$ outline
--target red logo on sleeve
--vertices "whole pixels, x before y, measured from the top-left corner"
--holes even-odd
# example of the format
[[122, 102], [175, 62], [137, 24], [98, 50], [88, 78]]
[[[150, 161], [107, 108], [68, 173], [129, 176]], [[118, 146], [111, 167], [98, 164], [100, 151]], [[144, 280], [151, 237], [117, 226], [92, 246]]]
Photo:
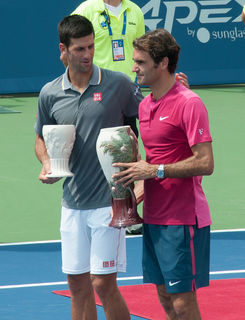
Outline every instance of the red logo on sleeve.
[[93, 101], [101, 101], [102, 100], [102, 96], [101, 92], [99, 93], [93, 93]]

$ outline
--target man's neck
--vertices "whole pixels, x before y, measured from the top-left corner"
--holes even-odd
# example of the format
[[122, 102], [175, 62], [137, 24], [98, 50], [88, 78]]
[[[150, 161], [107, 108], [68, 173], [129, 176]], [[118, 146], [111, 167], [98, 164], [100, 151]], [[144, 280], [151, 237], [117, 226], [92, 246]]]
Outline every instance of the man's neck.
[[77, 72], [73, 72], [73, 70], [69, 69], [68, 70], [68, 75], [69, 79], [73, 86], [77, 89], [82, 93], [87, 87], [89, 83], [92, 76], [93, 71], [92, 69], [88, 72], [79, 73]]
[[168, 93], [169, 90], [173, 87], [175, 83], [175, 79], [173, 75], [169, 74], [168, 73], [167, 77], [161, 79], [156, 83], [152, 86], [150, 86], [153, 96], [155, 100], [158, 100]]
[[112, 6], [116, 7], [119, 6], [122, 1], [123, 0], [104, 0], [104, 4], [105, 3]]

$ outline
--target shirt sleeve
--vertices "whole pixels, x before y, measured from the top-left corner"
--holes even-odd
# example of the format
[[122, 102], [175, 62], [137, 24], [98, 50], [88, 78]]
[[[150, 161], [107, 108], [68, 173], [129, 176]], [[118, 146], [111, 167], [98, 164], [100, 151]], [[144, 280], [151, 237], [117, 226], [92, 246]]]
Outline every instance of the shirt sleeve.
[[126, 117], [133, 117], [138, 118], [138, 115], [139, 105], [143, 98], [143, 96], [139, 87], [136, 83], [130, 80], [130, 78], [123, 74], [124, 78], [124, 82], [122, 85], [124, 98], [127, 97], [124, 101], [124, 102], [123, 106], [124, 108], [123, 112]]
[[38, 100], [38, 108], [36, 117], [36, 121], [34, 127], [35, 131], [38, 135], [42, 137], [42, 129], [43, 125], [56, 124], [55, 120], [51, 117], [50, 112], [52, 103], [50, 98], [45, 92], [45, 88], [43, 88], [40, 93]]
[[189, 145], [191, 147], [199, 143], [208, 142], [212, 142], [212, 138], [210, 133], [209, 124], [208, 114], [207, 110], [205, 106], [199, 97], [189, 99], [184, 108], [183, 115], [183, 122]]
[[137, 37], [135, 38], [138, 38], [145, 34], [145, 29], [144, 16], [140, 8], [139, 7], [140, 12], [139, 14], [139, 18], [137, 32]]
[[75, 14], [82, 15], [84, 11], [84, 4], [82, 3], [70, 14], [73, 15]]

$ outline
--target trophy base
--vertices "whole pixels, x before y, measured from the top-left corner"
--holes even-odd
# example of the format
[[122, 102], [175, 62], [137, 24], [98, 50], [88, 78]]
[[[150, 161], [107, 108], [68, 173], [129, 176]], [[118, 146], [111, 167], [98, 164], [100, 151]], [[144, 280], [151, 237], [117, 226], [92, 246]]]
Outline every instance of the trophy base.
[[141, 219], [140, 217], [136, 219], [132, 219], [128, 218], [124, 220], [116, 219], [109, 224], [110, 227], [119, 228], [126, 227], [124, 228], [131, 226], [143, 223], [143, 219]]
[[69, 159], [67, 158], [52, 158], [50, 159], [51, 169], [51, 173], [46, 175], [46, 177], [51, 178], [61, 178], [70, 177], [74, 176], [69, 167]]
[[111, 227], [117, 228], [128, 227], [134, 225], [143, 223], [143, 219], [138, 215], [137, 210], [135, 203], [132, 203], [132, 199], [128, 198], [124, 199], [112, 199], [112, 205], [113, 215], [112, 220], [109, 225]]

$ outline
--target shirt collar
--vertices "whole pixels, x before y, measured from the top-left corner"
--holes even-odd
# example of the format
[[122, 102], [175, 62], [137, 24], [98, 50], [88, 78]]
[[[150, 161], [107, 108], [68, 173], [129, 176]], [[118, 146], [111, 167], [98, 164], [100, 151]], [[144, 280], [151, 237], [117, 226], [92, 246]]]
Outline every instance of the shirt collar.
[[[104, 0], [97, 0], [97, 3], [94, 3], [94, 8], [97, 8], [96, 11], [102, 12], [106, 9], [105, 8]], [[123, 12], [127, 9], [129, 9], [129, 0], [122, 0], [122, 3], [121, 12]]]
[[[101, 81], [101, 70], [98, 66], [93, 64], [93, 70], [91, 78], [88, 84], [88, 86], [93, 85], [99, 85]], [[62, 89], [65, 90], [71, 89], [74, 90], [74, 88], [72, 84], [69, 79], [68, 74], [68, 68], [67, 66], [65, 73], [63, 74], [62, 85]]]

